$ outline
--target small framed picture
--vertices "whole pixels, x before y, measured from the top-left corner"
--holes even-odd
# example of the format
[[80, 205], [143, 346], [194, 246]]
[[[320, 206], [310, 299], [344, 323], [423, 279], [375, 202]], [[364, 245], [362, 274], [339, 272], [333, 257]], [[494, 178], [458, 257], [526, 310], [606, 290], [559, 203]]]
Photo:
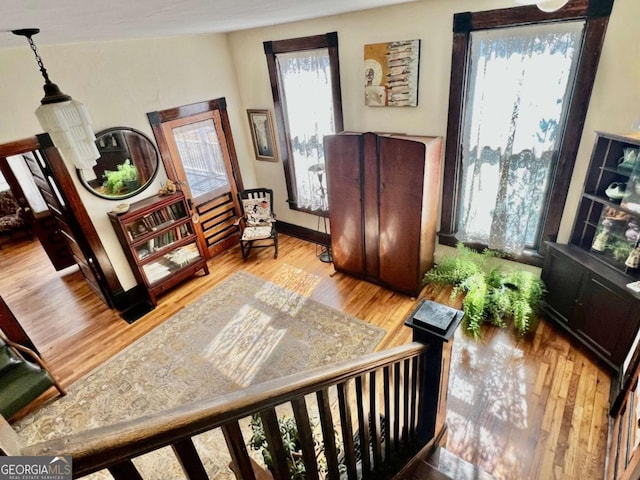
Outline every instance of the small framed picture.
[[247, 111], [255, 154], [257, 160], [277, 162], [278, 160], [273, 125], [270, 110], [247, 109]]

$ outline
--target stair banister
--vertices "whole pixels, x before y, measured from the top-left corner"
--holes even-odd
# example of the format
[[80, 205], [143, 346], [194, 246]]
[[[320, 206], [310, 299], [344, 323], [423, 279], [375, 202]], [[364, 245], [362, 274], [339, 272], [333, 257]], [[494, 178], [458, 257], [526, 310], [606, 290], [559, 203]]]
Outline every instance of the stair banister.
[[[220, 427], [226, 439], [236, 475], [240, 479], [255, 480], [252, 463], [247, 453], [238, 420], [260, 412], [273, 456], [278, 449], [276, 406], [290, 402], [296, 420], [310, 445], [309, 432], [304, 430], [309, 418], [303, 398], [309, 394], [316, 394], [324, 443], [333, 438], [333, 414], [329, 404], [328, 388], [336, 388], [347, 475], [349, 479], [389, 469], [385, 463], [443, 437], [450, 350], [449, 336], [438, 336], [414, 327], [409, 320], [405, 323], [414, 329], [414, 342], [340, 363], [272, 380], [221, 396], [205, 399], [132, 420], [94, 429], [20, 449], [20, 455], [68, 455], [72, 457], [75, 478], [107, 468], [116, 479], [141, 478], [131, 459], [166, 446], [172, 447], [189, 478], [207, 478], [191, 439], [196, 435]], [[324, 445], [331, 478], [337, 478], [337, 452], [334, 445]], [[354, 441], [356, 437], [369, 454], [361, 455], [362, 464], [357, 468], [354, 459]], [[276, 464], [273, 473], [276, 479], [288, 478], [282, 460], [274, 457]], [[318, 468], [308, 444], [303, 455], [308, 469]], [[379, 414], [382, 410], [386, 416], [386, 429], [383, 433]], [[351, 424], [357, 418], [358, 433], [352, 431]], [[355, 385], [355, 395], [350, 389]], [[372, 422], [362, 421], [371, 417]]]

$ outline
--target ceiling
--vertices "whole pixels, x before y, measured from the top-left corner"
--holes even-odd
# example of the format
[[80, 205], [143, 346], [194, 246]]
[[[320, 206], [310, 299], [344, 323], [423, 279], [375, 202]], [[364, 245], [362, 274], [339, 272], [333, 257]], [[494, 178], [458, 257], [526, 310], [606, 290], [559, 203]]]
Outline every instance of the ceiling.
[[91, 0], [2, 0], [0, 20], [0, 48], [26, 45], [26, 39], [10, 34], [11, 30], [23, 28], [40, 28], [41, 32], [34, 38], [36, 45], [157, 37], [232, 31], [302, 20], [407, 2], [412, 0], [175, 0], [110, 0], [106, 2]]

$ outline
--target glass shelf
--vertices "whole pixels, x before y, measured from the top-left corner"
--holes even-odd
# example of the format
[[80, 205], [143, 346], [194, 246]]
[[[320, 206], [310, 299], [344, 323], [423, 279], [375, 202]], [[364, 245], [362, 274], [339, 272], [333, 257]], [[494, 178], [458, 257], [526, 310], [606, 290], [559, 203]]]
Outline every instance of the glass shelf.
[[[162, 231], [150, 237], [144, 237], [142, 242], [137, 242], [134, 246], [138, 261], [141, 262], [148, 258], [153, 256], [158, 252], [171, 248], [177, 243], [194, 235], [192, 227], [190, 223], [186, 221], [172, 228]], [[173, 221], [169, 224], [173, 225], [175, 222]]]
[[151, 286], [174, 274], [183, 268], [199, 260], [201, 257], [197, 244], [194, 242], [172, 250], [164, 254], [152, 261], [143, 265], [142, 270], [147, 278], [147, 283]]

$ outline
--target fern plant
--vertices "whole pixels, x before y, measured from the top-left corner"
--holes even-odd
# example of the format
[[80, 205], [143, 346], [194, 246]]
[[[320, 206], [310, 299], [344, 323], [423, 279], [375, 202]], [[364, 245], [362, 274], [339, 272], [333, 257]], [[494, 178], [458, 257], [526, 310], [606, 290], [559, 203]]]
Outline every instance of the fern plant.
[[510, 320], [521, 335], [525, 333], [532, 327], [532, 320], [545, 292], [544, 283], [529, 271], [521, 270], [504, 270], [489, 260], [499, 256], [498, 252], [487, 249], [479, 253], [458, 243], [455, 255], [445, 255], [436, 266], [425, 275], [425, 282], [430, 283], [453, 284], [452, 297], [464, 292], [463, 306], [464, 314], [463, 321], [466, 329], [477, 339], [481, 336], [481, 325], [486, 322], [505, 328]]

